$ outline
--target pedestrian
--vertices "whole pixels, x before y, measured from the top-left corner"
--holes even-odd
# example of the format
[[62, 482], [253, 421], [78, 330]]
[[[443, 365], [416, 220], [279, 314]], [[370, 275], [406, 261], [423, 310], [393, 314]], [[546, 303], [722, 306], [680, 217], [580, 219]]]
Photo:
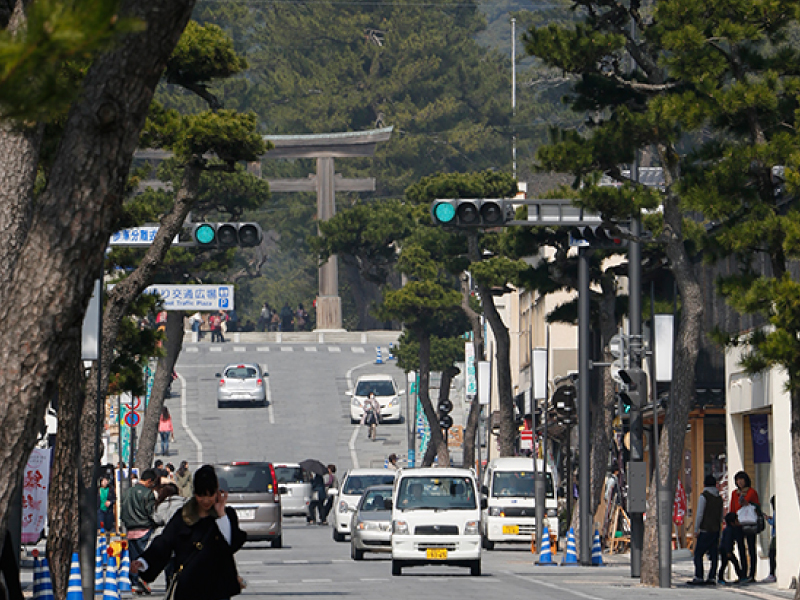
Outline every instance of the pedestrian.
[[208, 318], [209, 327], [211, 331], [211, 342], [213, 343], [219, 341], [221, 337], [220, 326], [220, 317], [216, 314], [211, 314]]
[[257, 326], [259, 331], [263, 332], [267, 330], [271, 319], [271, 313], [270, 308], [267, 302], [264, 302], [259, 317]]
[[269, 329], [270, 332], [275, 332], [279, 331], [280, 327], [280, 316], [278, 310], [274, 310], [271, 314]]
[[736, 513], [730, 512], [725, 515], [725, 527], [722, 531], [720, 539], [719, 553], [721, 562], [717, 582], [720, 586], [729, 583], [724, 579], [724, 574], [729, 562], [733, 565], [737, 575], [737, 583], [743, 583], [745, 573], [744, 566], [740, 565], [734, 553], [734, 547], [740, 542], [742, 535], [741, 530]]
[[180, 495], [185, 498], [189, 498], [193, 495], [192, 480], [192, 474], [188, 467], [188, 462], [184, 459], [180, 464], [175, 476], [176, 484], [178, 487]]
[[771, 538], [768, 552], [770, 568], [770, 573], [766, 578], [762, 580], [762, 583], [772, 583], [776, 582], [776, 529], [775, 522], [775, 497], [774, 495], [770, 498], [770, 502], [772, 509], [772, 515], [765, 515], [766, 520], [771, 527]]
[[293, 331], [293, 312], [289, 306], [288, 301], [286, 301], [280, 312], [281, 330], [283, 332], [289, 332]]
[[388, 459], [387, 468], [391, 470], [398, 470], [399, 468], [397, 464], [398, 456], [394, 453], [393, 453], [388, 456]]
[[108, 477], [104, 475], [100, 479], [98, 491], [98, 502], [97, 527], [106, 531], [110, 531], [115, 528], [114, 509], [115, 508], [116, 496], [114, 488], [110, 485], [110, 481]]
[[[155, 522], [158, 526], [154, 533], [154, 537], [159, 535], [163, 532], [164, 528], [178, 510], [182, 508], [187, 499], [180, 496], [178, 488], [173, 482], [160, 487], [154, 517]], [[174, 561], [174, 555], [164, 570], [166, 580], [169, 582], [177, 567]]]
[[322, 525], [328, 525], [327, 518], [333, 505], [334, 496], [328, 491], [332, 489], [338, 489], [338, 481], [336, 477], [336, 466], [330, 463], [327, 467], [327, 473], [323, 478], [325, 489], [325, 496], [320, 517]]
[[302, 303], [299, 303], [295, 315], [295, 323], [297, 331], [304, 331], [308, 323], [308, 314], [305, 310]]
[[197, 333], [197, 337], [198, 341], [202, 338], [202, 333], [201, 329], [202, 323], [202, 317], [199, 311], [190, 316], [191, 329], [193, 333]]
[[167, 472], [167, 476], [169, 483], [174, 484], [176, 483], [175, 476], [175, 469], [174, 464], [168, 463], [164, 466]]
[[307, 524], [310, 525], [317, 523], [317, 516], [319, 516], [319, 523], [322, 524], [323, 520], [323, 509], [325, 498], [325, 486], [323, 476], [317, 473], [312, 479], [311, 494], [311, 500], [309, 504], [307, 519]]
[[380, 404], [377, 400], [374, 392], [370, 392], [368, 398], [364, 401], [363, 412], [361, 423], [368, 427], [368, 437], [374, 441], [377, 439], [377, 427], [380, 417]]
[[719, 494], [716, 478], [712, 475], [707, 475], [704, 481], [704, 488], [698, 500], [694, 529], [695, 542], [694, 547], [694, 555], [695, 575], [691, 583], [695, 585], [705, 583], [703, 563], [704, 557], [707, 553], [711, 563], [709, 572], [708, 583], [714, 583], [717, 570], [719, 539], [723, 514], [723, 501]]
[[227, 333], [230, 319], [227, 313], [221, 310], [219, 312], [219, 342], [225, 342], [224, 335]]
[[[121, 514], [121, 519], [126, 528], [129, 551], [131, 561], [138, 559], [145, 550], [156, 525], [154, 518], [156, 500], [153, 490], [157, 481], [157, 476], [154, 469], [145, 469], [136, 484], [129, 488], [122, 501]], [[150, 593], [150, 587], [132, 572], [131, 582], [134, 589], [139, 593]]]
[[[734, 480], [736, 488], [731, 495], [729, 511], [739, 515], [739, 511], [750, 505], [754, 505], [755, 509], [760, 511], [760, 501], [757, 493], [751, 486], [751, 479], [745, 471], [740, 471], [735, 474]], [[751, 583], [755, 580], [756, 566], [756, 533], [748, 532], [739, 537], [737, 544], [742, 570], [747, 575], [743, 583]], [[740, 515], [738, 521], [743, 522]]]
[[158, 428], [160, 438], [161, 448], [161, 456], [169, 456], [169, 446], [170, 440], [174, 441], [174, 434], [172, 418], [167, 407], [163, 405]]
[[176, 575], [170, 583], [170, 587], [174, 586], [172, 595], [166, 594], [175, 600], [222, 600], [240, 594], [245, 582], [238, 576], [234, 555], [245, 543], [247, 535], [240, 529], [236, 512], [226, 505], [228, 493], [220, 489], [216, 474], [212, 465], [204, 465], [198, 469], [194, 476], [194, 494], [169, 521], [163, 531], [143, 554], [131, 563], [131, 574], [141, 574], [142, 580], [152, 582], [167, 566], [174, 553], [177, 568]]

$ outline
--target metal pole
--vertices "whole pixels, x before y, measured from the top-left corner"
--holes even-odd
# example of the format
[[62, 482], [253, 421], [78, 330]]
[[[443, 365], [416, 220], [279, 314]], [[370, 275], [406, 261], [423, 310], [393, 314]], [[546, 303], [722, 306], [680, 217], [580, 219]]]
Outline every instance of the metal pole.
[[[411, 415], [410, 389], [413, 381], [409, 378], [409, 374], [415, 372], [406, 372], [406, 412], [407, 434], [407, 460], [406, 462], [408, 467], [414, 467], [415, 463], [414, 430], [415, 424], [415, 420], [412, 420]], [[415, 374], [413, 377], [415, 382]]]
[[543, 523], [545, 515], [545, 496], [544, 473], [539, 471], [538, 462], [538, 454], [535, 441], [537, 429], [536, 409], [538, 405], [538, 399], [535, 398], [535, 388], [534, 383], [535, 379], [534, 356], [532, 338], [532, 330], [529, 335], [530, 347], [530, 368], [531, 384], [530, 389], [531, 401], [533, 462], [534, 476], [534, 496], [536, 549], [540, 549], [542, 540], [542, 531], [538, 524]]
[[[641, 234], [641, 223], [639, 214], [634, 214], [631, 220], [631, 233], [634, 239], [629, 244], [628, 256], [629, 268], [629, 322], [631, 342], [631, 350], [630, 361], [631, 368], [641, 368], [642, 364], [641, 284], [641, 247], [639, 242], [634, 240]], [[631, 577], [637, 578], [641, 577], [641, 562], [644, 538], [644, 525], [643, 512], [632, 512], [629, 516], [631, 523]], [[630, 418], [631, 462], [643, 462], [643, 435], [642, 414], [641, 410], [632, 410]], [[638, 173], [638, 162], [634, 162], [632, 178], [636, 181]]]
[[[512, 50], [511, 54], [512, 70], [512, 117], [516, 116], [516, 63], [515, 59], [516, 53], [516, 18], [511, 18], [512, 34]], [[517, 175], [516, 141], [516, 133], [514, 132], [512, 139], [512, 176], [516, 181]]]
[[549, 326], [546, 332], [545, 372], [545, 392], [543, 416], [543, 459], [540, 477], [542, 490], [542, 509], [546, 514], [546, 477], [548, 461], [548, 431], [549, 401], [550, 397], [549, 390], [549, 355], [550, 347]]
[[578, 347], [579, 369], [578, 394], [579, 403], [578, 412], [579, 440], [579, 512], [580, 561], [582, 565], [591, 566], [592, 535], [591, 526], [592, 520], [590, 490], [590, 470], [591, 466], [590, 455], [590, 387], [589, 346], [590, 328], [589, 247], [580, 247], [578, 251]]

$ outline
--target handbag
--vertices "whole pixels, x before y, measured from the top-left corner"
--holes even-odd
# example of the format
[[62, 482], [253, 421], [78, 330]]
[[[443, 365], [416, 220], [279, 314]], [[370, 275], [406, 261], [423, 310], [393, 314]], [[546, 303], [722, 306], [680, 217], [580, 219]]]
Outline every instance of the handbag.
[[737, 513], [738, 519], [744, 533], [748, 535], [758, 533], [758, 512], [755, 505], [751, 504], [747, 504], [739, 509]]

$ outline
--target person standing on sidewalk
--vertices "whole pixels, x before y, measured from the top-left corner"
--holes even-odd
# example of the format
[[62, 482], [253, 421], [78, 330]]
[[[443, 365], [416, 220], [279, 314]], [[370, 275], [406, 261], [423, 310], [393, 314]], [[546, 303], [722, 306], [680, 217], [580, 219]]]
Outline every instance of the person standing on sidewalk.
[[[735, 474], [734, 481], [737, 488], [731, 493], [730, 512], [738, 514], [740, 509], [749, 504], [755, 505], [760, 508], [760, 502], [758, 494], [751, 486], [751, 479], [745, 471], [740, 471]], [[757, 563], [756, 533], [742, 533], [737, 542], [737, 546], [742, 570], [746, 577], [744, 583], [752, 583], [755, 579]]]
[[704, 557], [707, 553], [711, 561], [708, 583], [714, 584], [717, 570], [719, 538], [723, 514], [723, 501], [716, 486], [717, 482], [713, 475], [707, 475], [704, 481], [704, 489], [698, 500], [694, 531], [695, 535], [694, 560], [695, 570], [694, 579], [689, 583], [696, 585], [705, 583], [703, 563]]
[[169, 456], [169, 446], [170, 440], [174, 441], [174, 434], [172, 418], [167, 407], [163, 406], [161, 415], [160, 416], [158, 429], [160, 438], [161, 448], [161, 455], [165, 456]]
[[[122, 500], [121, 519], [126, 528], [131, 563], [140, 557], [146, 548], [156, 524], [154, 517], [156, 505], [156, 499], [153, 490], [157, 482], [157, 477], [154, 469], [145, 469], [137, 483], [128, 490]], [[137, 593], [150, 593], [150, 588], [133, 573], [131, 573], [131, 582], [134, 589]]]
[[770, 572], [768, 576], [760, 582], [765, 583], [772, 583], [776, 582], [776, 532], [775, 509], [775, 496], [773, 495], [770, 500], [772, 511], [771, 515], [764, 515], [767, 522], [771, 527], [771, 538], [768, 552], [770, 568]]

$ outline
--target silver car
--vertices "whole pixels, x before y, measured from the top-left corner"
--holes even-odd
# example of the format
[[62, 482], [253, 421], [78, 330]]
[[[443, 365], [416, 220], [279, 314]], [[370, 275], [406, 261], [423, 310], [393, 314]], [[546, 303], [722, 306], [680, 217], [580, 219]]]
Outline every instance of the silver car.
[[220, 408], [224, 405], [237, 404], [245, 404], [249, 406], [254, 404], [263, 405], [267, 404], [265, 378], [266, 374], [258, 364], [248, 363], [227, 365], [221, 373], [215, 374], [219, 381], [217, 392], [217, 403]]
[[352, 518], [351, 529], [351, 556], [353, 560], [362, 560], [365, 552], [378, 552], [391, 553], [391, 510], [392, 486], [388, 485], [372, 486], [366, 490], [360, 500]]
[[227, 504], [236, 511], [240, 528], [247, 533], [247, 541], [270, 541], [272, 548], [282, 548], [282, 540], [281, 492], [285, 491], [278, 485], [273, 464], [266, 462], [234, 462], [215, 466], [221, 489], [229, 492]]

